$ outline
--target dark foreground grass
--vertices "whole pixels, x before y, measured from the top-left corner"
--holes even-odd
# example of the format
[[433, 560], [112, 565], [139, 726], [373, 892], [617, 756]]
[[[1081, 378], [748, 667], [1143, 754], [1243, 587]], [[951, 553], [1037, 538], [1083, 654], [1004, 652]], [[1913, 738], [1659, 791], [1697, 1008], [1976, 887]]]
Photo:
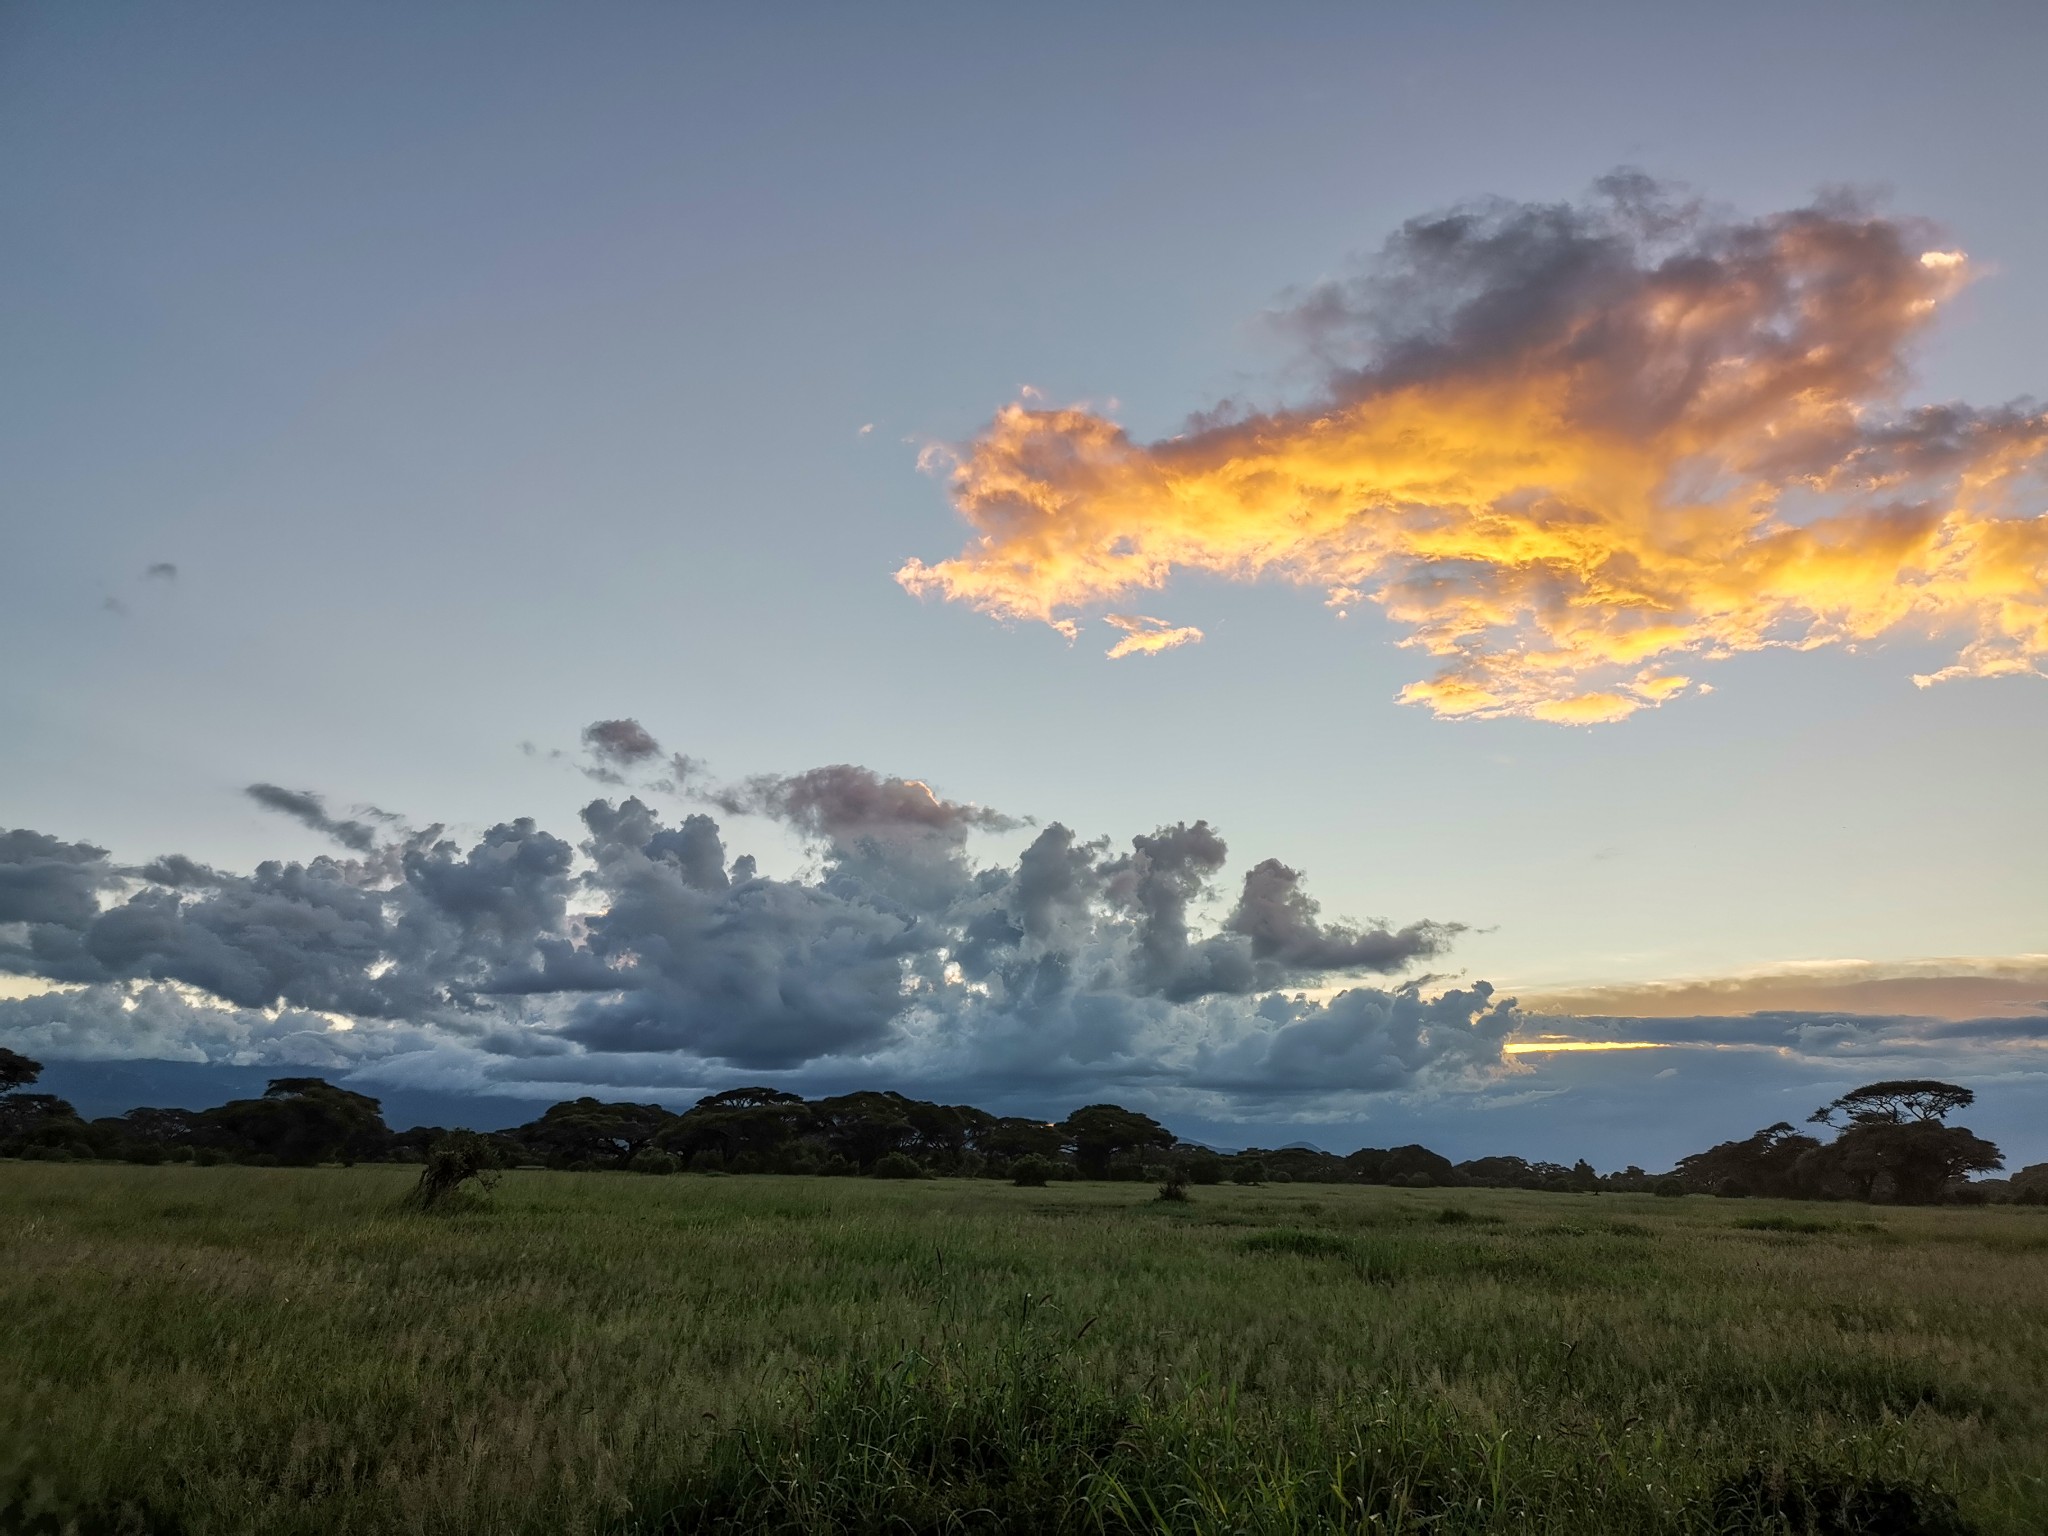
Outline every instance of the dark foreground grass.
[[439, 1216], [402, 1211], [403, 1170], [142, 1169], [0, 1163], [0, 1530], [244, 1532], [1118, 1531], [1737, 1532], [2033, 1533], [2048, 1530], [2048, 1214], [2024, 1209], [1904, 1211], [1714, 1201], [1314, 1187], [1199, 1190], [1186, 1206], [1153, 1201], [1150, 1187], [513, 1174], [483, 1206]]

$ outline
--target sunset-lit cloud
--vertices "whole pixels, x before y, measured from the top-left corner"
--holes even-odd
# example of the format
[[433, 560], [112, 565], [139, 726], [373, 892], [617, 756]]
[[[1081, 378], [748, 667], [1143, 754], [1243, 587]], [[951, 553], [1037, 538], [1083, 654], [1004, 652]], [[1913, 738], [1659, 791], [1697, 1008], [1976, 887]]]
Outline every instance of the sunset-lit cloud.
[[[1010, 404], [951, 460], [951, 497], [976, 534], [957, 558], [901, 567], [903, 586], [1075, 634], [1079, 619], [1190, 572], [1320, 587], [1334, 610], [1371, 600], [1438, 669], [1399, 694], [1444, 716], [1601, 724], [1697, 690], [1696, 668], [1739, 652], [1931, 637], [1953, 646], [1953, 659], [1915, 682], [2041, 672], [2048, 661], [2048, 516], [2041, 512], [2048, 415], [2031, 406], [1901, 405], [1909, 348], [1969, 276], [1968, 260], [1927, 227], [1838, 199], [1749, 221], [1721, 218], [1624, 173], [1585, 206], [1488, 204], [1408, 223], [1364, 276], [1311, 288], [1276, 318], [1320, 363], [1325, 384], [1310, 404], [1199, 422], [1164, 442], [1136, 442], [1102, 410]], [[1182, 643], [1172, 621], [1115, 616], [1115, 657]]]
[[1112, 659], [1138, 654], [1154, 654], [1202, 640], [1204, 632], [1192, 626], [1176, 626], [1157, 618], [1110, 613], [1103, 616], [1104, 623], [1123, 632], [1124, 636], [1105, 653]]
[[1736, 975], [1640, 983], [1521, 989], [1518, 995], [1523, 1011], [1537, 1015], [1590, 1015], [1665, 1018], [1781, 1011], [1887, 1014], [1957, 1021], [2007, 1014], [2048, 1013], [2048, 954], [1989, 957], [1956, 957], [1884, 963], [1850, 959], [1785, 964]]

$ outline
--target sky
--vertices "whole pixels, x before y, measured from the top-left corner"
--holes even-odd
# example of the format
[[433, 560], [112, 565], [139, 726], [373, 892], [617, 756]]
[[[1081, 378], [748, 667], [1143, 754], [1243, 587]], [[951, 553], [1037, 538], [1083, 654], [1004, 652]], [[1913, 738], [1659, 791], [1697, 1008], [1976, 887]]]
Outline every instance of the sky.
[[398, 1105], [601, 1093], [678, 1102], [743, 1081], [884, 1087], [1045, 1114], [1111, 1098], [1218, 1144], [1429, 1145], [1656, 1167], [1884, 1076], [1945, 1076], [1977, 1088], [1971, 1123], [2021, 1163], [2048, 1159], [2048, 801], [2048, 533], [2043, 467], [2048, 228], [2038, 209], [2039, 7], [1224, 6], [756, 8], [198, 5], [0, 11], [0, 763], [0, 1042], [36, 1055], [77, 1101], [172, 1083], [190, 1099], [275, 1064], [317, 1065]]

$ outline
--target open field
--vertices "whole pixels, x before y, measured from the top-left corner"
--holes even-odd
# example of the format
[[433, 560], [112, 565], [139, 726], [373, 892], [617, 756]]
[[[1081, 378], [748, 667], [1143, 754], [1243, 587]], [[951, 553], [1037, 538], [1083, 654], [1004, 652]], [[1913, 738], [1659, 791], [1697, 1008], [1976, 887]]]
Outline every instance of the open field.
[[0, 1164], [0, 1527], [231, 1532], [558, 1532], [677, 1529], [1082, 1529], [1648, 1532], [1799, 1529], [1846, 1505], [1872, 1531], [2048, 1531], [2048, 1210], [1933, 1209], [1321, 1186], [1198, 1189], [1187, 1206], [1154, 1203], [1150, 1185], [1070, 1184], [1030, 1191], [988, 1182], [513, 1173], [482, 1207], [425, 1217], [397, 1209], [411, 1170]]

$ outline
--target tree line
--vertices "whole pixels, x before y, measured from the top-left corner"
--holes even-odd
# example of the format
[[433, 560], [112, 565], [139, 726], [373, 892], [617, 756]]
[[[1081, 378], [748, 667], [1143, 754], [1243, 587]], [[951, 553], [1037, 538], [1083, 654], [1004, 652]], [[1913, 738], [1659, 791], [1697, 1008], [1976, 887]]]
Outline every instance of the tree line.
[[1968, 1181], [2004, 1165], [1997, 1147], [1946, 1119], [1975, 1101], [1970, 1089], [1930, 1080], [1867, 1084], [1819, 1109], [1811, 1119], [1836, 1133], [1826, 1141], [1783, 1122], [1685, 1158], [1664, 1175], [1633, 1167], [1602, 1176], [1583, 1158], [1571, 1165], [1496, 1155], [1457, 1162], [1420, 1145], [1360, 1149], [1342, 1156], [1305, 1146], [1223, 1152], [1183, 1141], [1149, 1115], [1112, 1104], [1087, 1104], [1054, 1123], [870, 1090], [815, 1099], [768, 1087], [739, 1087], [704, 1097], [686, 1111], [585, 1097], [555, 1104], [529, 1122], [487, 1134], [387, 1126], [378, 1100], [313, 1077], [278, 1077], [261, 1096], [202, 1110], [145, 1108], [87, 1121], [59, 1097], [31, 1092], [41, 1064], [0, 1048], [0, 1156], [54, 1160], [178, 1161], [286, 1166], [367, 1162], [429, 1164], [436, 1149], [460, 1145], [462, 1166], [672, 1173], [805, 1174], [890, 1178], [987, 1177], [1032, 1184], [1074, 1179], [1190, 1184], [1298, 1182], [1434, 1187], [1486, 1187], [1588, 1193], [1612, 1191], [1916, 1202], [1996, 1198], [2048, 1204], [2048, 1164], [2034, 1165], [2007, 1181]]

